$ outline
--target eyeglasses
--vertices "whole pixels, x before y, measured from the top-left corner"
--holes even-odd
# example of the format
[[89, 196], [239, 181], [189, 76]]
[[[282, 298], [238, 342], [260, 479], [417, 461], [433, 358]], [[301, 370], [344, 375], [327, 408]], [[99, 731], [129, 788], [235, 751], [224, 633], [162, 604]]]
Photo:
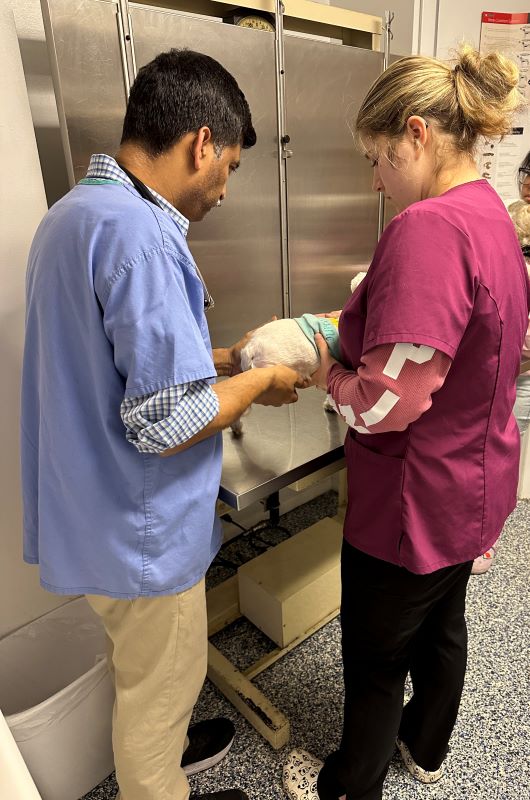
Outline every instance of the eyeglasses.
[[521, 188], [525, 182], [526, 178], [530, 176], [530, 168], [520, 167], [518, 170], [518, 182], [519, 188]]

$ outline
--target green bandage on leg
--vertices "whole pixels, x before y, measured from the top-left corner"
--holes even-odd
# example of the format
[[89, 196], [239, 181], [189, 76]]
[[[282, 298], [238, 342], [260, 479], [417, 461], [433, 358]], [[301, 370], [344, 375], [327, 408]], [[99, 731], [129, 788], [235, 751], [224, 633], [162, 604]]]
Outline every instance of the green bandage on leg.
[[306, 337], [313, 345], [318, 356], [318, 349], [315, 343], [314, 336], [318, 333], [322, 334], [326, 341], [330, 350], [331, 355], [337, 360], [341, 361], [338, 327], [338, 319], [323, 317], [318, 317], [312, 314], [305, 314], [300, 317], [293, 319], [299, 326]]

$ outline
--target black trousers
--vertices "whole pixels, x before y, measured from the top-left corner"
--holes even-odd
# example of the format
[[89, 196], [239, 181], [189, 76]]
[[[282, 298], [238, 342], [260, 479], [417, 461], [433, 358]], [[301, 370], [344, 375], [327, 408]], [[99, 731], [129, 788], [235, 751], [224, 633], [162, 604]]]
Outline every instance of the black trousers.
[[[428, 575], [416, 575], [402, 568], [369, 556], [344, 542], [342, 552], [342, 591], [341, 620], [345, 691], [343, 736], [339, 750], [327, 758], [318, 780], [318, 793], [321, 800], [335, 800], [345, 794], [348, 800], [381, 800], [384, 782], [398, 735], [407, 744], [415, 762], [428, 771], [438, 769], [447, 753], [449, 740], [456, 720], [464, 682], [467, 657], [467, 632], [465, 620], [465, 598], [472, 562], [441, 569]], [[414, 695], [403, 709], [405, 678], [410, 670]]]

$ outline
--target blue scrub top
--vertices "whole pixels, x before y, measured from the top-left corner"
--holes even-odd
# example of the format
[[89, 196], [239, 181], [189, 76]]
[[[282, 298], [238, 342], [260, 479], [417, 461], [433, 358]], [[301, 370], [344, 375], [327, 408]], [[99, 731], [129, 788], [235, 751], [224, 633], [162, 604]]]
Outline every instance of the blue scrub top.
[[94, 593], [120, 598], [174, 594], [199, 582], [221, 545], [221, 530], [214, 511], [221, 473], [222, 441], [219, 433], [170, 458], [140, 453], [126, 439], [119, 408], [124, 397], [148, 394], [176, 384], [206, 379], [214, 383], [216, 375], [203, 307], [203, 290], [184, 236], [169, 214], [139, 197], [134, 187], [111, 184], [78, 185], [50, 209], [39, 227], [30, 252], [27, 279], [27, 307], [22, 392], [21, 448], [24, 515], [24, 558], [28, 563], [39, 563], [42, 587], [60, 594]]

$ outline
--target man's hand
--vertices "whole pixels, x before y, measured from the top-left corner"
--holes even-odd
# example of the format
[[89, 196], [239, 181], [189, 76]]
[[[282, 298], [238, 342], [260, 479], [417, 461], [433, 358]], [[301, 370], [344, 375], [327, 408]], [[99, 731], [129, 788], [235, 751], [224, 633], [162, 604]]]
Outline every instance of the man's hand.
[[[255, 331], [258, 327], [249, 331], [236, 343], [228, 348], [222, 348], [214, 350], [214, 361], [218, 375], [225, 375], [231, 377], [241, 373], [241, 351], [249, 341]], [[275, 315], [267, 322], [275, 321], [279, 318]]]
[[280, 406], [284, 404], [295, 403], [298, 399], [296, 388], [305, 388], [309, 385], [309, 381], [304, 379], [294, 370], [289, 367], [282, 365], [276, 365], [259, 369], [270, 372], [270, 382], [268, 387], [254, 402], [261, 405]]
[[249, 341], [255, 329], [253, 329], [245, 334], [240, 340], [229, 348], [228, 347], [229, 354], [230, 372], [228, 373], [230, 377], [241, 373], [241, 351]]
[[319, 317], [330, 318], [339, 319], [342, 312], [342, 310], [334, 310], [336, 311], [331, 311], [329, 312], [316, 314], [315, 316]]
[[321, 334], [317, 333], [315, 336], [315, 343], [318, 348], [320, 356], [320, 365], [316, 371], [311, 375], [310, 384], [327, 391], [327, 379], [329, 371], [333, 365], [339, 362], [331, 356], [326, 340]]

